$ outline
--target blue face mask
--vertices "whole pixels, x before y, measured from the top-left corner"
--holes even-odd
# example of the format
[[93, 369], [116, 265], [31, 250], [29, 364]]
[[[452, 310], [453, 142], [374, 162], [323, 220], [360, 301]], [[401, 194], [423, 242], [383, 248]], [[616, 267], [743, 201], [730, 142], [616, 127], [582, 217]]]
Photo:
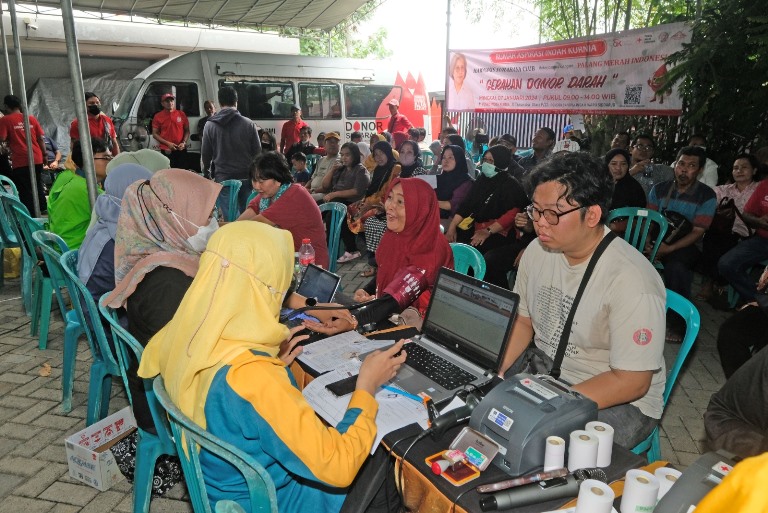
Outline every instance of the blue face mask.
[[487, 162], [483, 162], [480, 169], [483, 174], [484, 175], [489, 178], [496, 176], [498, 172], [494, 164], [491, 164]]

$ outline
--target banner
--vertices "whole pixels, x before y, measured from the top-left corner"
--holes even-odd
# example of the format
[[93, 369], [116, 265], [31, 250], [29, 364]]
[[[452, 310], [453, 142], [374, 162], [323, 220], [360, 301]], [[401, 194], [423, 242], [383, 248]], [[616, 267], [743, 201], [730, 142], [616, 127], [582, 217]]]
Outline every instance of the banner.
[[683, 43], [691, 43], [691, 28], [682, 22], [648, 28], [513, 49], [491, 50], [450, 50], [449, 85], [446, 95], [447, 111], [540, 113], [676, 115], [681, 114], [682, 102], [676, 87], [661, 94], [669, 68], [665, 63], [668, 56], [682, 49]]

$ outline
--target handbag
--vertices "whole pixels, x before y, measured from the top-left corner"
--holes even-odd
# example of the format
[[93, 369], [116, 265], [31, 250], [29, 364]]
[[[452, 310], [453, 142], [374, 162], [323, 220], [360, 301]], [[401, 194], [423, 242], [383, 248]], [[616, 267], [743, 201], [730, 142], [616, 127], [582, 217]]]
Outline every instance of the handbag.
[[691, 233], [693, 229], [693, 224], [682, 214], [678, 212], [667, 210], [671, 198], [672, 190], [675, 186], [674, 182], [670, 186], [667, 194], [665, 198], [666, 202], [665, 208], [660, 208], [660, 213], [668, 220], [668, 229], [662, 242], [668, 245], [671, 245]]
[[[462, 230], [466, 230], [470, 229], [475, 220], [475, 213], [473, 213], [463, 219], [456, 227]], [[494, 191], [486, 198], [485, 202], [481, 205], [480, 210], [481, 212], [485, 208], [492, 198], [495, 193]]]
[[365, 203], [365, 199], [362, 199], [348, 206], [347, 211], [347, 224], [351, 232], [355, 234], [358, 234], [364, 231], [364, 223], [366, 219], [373, 216], [384, 212], [384, 205], [379, 203], [372, 205]]
[[727, 236], [731, 234], [738, 210], [733, 199], [726, 197], [722, 198], [717, 206], [715, 214], [708, 230], [708, 233], [719, 235]]

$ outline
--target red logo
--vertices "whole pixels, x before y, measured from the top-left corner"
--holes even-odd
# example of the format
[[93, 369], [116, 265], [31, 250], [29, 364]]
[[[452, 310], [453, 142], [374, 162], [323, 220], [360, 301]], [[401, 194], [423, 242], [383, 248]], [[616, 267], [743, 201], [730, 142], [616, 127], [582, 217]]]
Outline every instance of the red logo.
[[360, 123], [356, 121], [355, 123], [354, 121], [353, 127], [354, 131], [359, 131], [360, 129]]
[[634, 341], [637, 345], [644, 346], [650, 343], [652, 339], [652, 334], [651, 330], [644, 328], [634, 331], [633, 338]]

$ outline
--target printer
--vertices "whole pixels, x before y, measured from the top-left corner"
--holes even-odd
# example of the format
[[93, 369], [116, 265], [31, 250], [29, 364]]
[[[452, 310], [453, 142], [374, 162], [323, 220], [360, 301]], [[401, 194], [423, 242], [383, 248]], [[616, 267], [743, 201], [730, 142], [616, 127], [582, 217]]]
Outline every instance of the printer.
[[559, 436], [567, 441], [572, 431], [584, 428], [587, 423], [597, 419], [597, 404], [551, 376], [522, 373], [506, 379], [491, 390], [473, 410], [470, 420], [470, 427], [493, 440], [500, 446], [500, 450], [493, 460], [493, 464], [513, 476], [529, 473], [543, 467], [546, 439], [550, 436]]

